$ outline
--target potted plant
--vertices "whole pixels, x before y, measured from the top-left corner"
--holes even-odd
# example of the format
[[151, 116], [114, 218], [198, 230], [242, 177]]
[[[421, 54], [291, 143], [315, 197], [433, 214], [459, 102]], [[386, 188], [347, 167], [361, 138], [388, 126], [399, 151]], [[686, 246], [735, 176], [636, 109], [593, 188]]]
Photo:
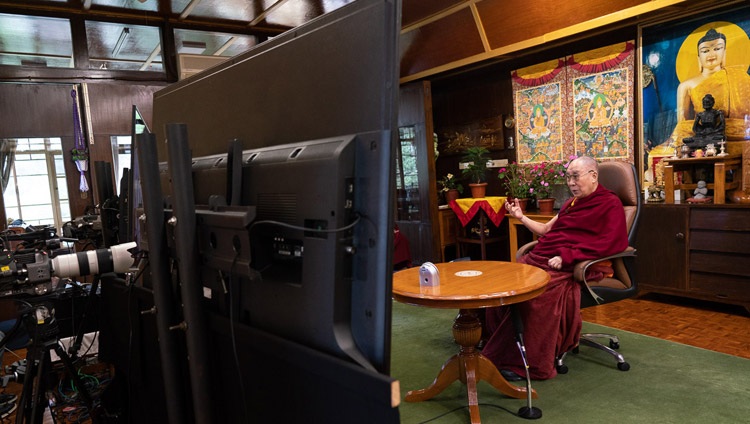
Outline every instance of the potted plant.
[[502, 180], [508, 196], [509, 200], [514, 199], [518, 199], [522, 209], [525, 211], [528, 203], [534, 191], [533, 182], [531, 175], [531, 169], [527, 166], [514, 162], [507, 166], [500, 168], [498, 172], [498, 178]]
[[541, 213], [550, 213], [554, 210], [555, 199], [553, 196], [553, 192], [556, 186], [559, 186], [565, 183], [565, 172], [568, 164], [561, 161], [545, 161], [532, 166], [530, 172], [534, 197], [537, 199], [537, 205]]
[[444, 195], [447, 203], [458, 198], [463, 192], [463, 186], [453, 174], [449, 173], [437, 182], [442, 186], [440, 190]]
[[79, 189], [83, 198], [87, 197], [87, 193], [89, 189], [88, 183], [85, 176], [85, 172], [88, 170], [88, 166], [89, 152], [85, 147], [80, 149], [78, 148], [73, 148], [71, 151], [71, 156], [72, 160], [75, 164], [80, 174], [80, 178]]
[[87, 161], [88, 159], [88, 153], [87, 149], [81, 149], [73, 148], [75, 149], [71, 149], [71, 154], [73, 162], [74, 161]]
[[469, 185], [472, 191], [472, 197], [477, 198], [485, 197], [487, 184], [486, 179], [488, 161], [490, 160], [489, 154], [489, 150], [480, 146], [474, 146], [466, 149], [461, 161], [468, 163], [467, 167], [462, 170], [463, 175], [467, 177], [470, 182]]

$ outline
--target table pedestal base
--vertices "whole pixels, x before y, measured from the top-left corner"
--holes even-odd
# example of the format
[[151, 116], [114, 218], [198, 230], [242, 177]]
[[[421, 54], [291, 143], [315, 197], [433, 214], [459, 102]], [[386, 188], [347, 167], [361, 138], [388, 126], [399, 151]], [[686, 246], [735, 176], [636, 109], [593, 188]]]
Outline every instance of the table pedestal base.
[[[482, 329], [476, 310], [461, 309], [453, 324], [453, 333], [454, 339], [460, 346], [460, 352], [446, 361], [438, 375], [431, 385], [424, 389], [409, 391], [404, 400], [411, 402], [416, 402], [430, 399], [440, 393], [457, 379], [467, 386], [470, 416], [472, 424], [480, 424], [480, 418], [477, 394], [477, 383], [483, 379], [502, 393], [513, 398], [522, 399], [527, 397], [526, 388], [515, 386], [506, 381], [492, 362], [481, 354], [475, 347], [481, 338]], [[532, 398], [538, 398], [536, 391], [532, 389]]]

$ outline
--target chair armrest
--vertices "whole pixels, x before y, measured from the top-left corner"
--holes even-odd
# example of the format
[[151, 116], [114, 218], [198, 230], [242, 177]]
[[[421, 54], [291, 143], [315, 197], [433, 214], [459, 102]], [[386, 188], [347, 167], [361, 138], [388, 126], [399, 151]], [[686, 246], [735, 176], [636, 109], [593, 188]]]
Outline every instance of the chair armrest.
[[520, 258], [531, 250], [538, 242], [539, 241], [535, 240], [525, 244], [518, 249], [516, 253], [516, 259]]
[[619, 258], [632, 257], [636, 257], [636, 249], [629, 245], [625, 250], [619, 253], [605, 257], [596, 259], [583, 261], [578, 263], [574, 266], [573, 277], [575, 281], [582, 282], [586, 287], [598, 304], [602, 298], [596, 294], [594, 292], [586, 279], [587, 270], [592, 266], [600, 262], [606, 261]]
[[601, 258], [583, 261], [578, 263], [574, 266], [574, 270], [573, 274], [575, 281], [586, 282], [585, 274], [588, 268], [600, 262], [618, 258], [629, 257], [636, 257], [636, 249], [630, 246], [628, 246], [625, 250], [619, 253], [605, 257]]

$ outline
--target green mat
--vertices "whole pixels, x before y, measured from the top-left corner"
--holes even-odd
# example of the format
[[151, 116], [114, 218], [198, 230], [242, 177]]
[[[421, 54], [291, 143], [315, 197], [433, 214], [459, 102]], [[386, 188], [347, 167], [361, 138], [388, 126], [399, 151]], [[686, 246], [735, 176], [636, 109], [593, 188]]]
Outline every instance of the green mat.
[[[620, 337], [620, 351], [632, 367], [628, 372], [618, 371], [615, 360], [604, 353], [583, 346], [579, 355], [568, 355], [566, 362], [570, 371], [551, 380], [531, 382], [540, 396], [532, 405], [542, 410], [542, 418], [535, 421], [547, 423], [708, 423], [713, 424], [750, 422], [750, 360], [619, 330], [612, 330]], [[400, 381], [402, 402], [400, 408], [401, 424], [428, 423], [470, 423], [464, 384], [455, 382], [439, 395], [428, 401], [413, 403], [402, 401], [407, 391], [426, 387], [433, 381], [442, 365], [459, 347], [453, 343], [450, 329], [457, 311], [425, 308], [393, 302], [392, 376]], [[517, 416], [518, 409], [526, 404], [525, 400], [507, 398], [483, 380], [477, 387], [482, 423], [532, 422]], [[607, 332], [610, 328], [584, 322], [584, 332]]]

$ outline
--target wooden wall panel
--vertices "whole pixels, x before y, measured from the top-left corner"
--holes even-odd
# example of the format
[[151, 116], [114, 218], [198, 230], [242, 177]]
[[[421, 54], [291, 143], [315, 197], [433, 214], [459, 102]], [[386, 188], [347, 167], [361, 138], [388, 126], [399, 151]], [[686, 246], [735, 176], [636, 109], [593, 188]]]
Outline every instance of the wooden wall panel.
[[402, 0], [402, 26], [407, 26], [436, 14], [450, 8], [467, 2], [467, 0]]
[[[98, 161], [113, 163], [113, 153], [111, 143], [111, 136], [131, 134], [132, 106], [136, 105], [150, 127], [152, 122], [153, 100], [153, 93], [164, 87], [159, 85], [154, 86], [113, 84], [88, 84], [87, 86], [94, 144], [89, 146], [90, 152], [91, 185], [95, 204], [101, 203], [103, 199], [97, 198], [95, 182], [99, 177], [96, 173], [94, 164]], [[116, 187], [114, 179], [116, 171], [113, 166], [111, 184]], [[77, 207], [81, 210], [80, 203]]]
[[[403, 29], [401, 36], [402, 52], [400, 82], [404, 83], [459, 69], [465, 69], [481, 62], [513, 60], [533, 55], [539, 51], [586, 39], [601, 39], [603, 34], [628, 28], [636, 28], [639, 23], [702, 13], [707, 10], [738, 3], [734, 0], [573, 0], [569, 1], [549, 0], [468, 0], [462, 1], [440, 0], [404, 0]], [[483, 39], [487, 47], [479, 43]]]
[[484, 48], [475, 21], [469, 8], [464, 8], [458, 12], [432, 23], [402, 34], [400, 41], [401, 45], [401, 76], [413, 74], [473, 55], [484, 53]]
[[74, 86], [70, 84], [35, 84], [13, 83], [0, 83], [0, 115], [4, 121], [0, 127], [0, 138], [20, 138], [73, 136], [72, 99], [70, 92]]
[[491, 48], [495, 49], [538, 37], [557, 30], [578, 24], [648, 2], [650, 0], [595, 0], [557, 1], [548, 0], [531, 2], [527, 0], [483, 0], [476, 5]]
[[164, 87], [161, 86], [112, 84], [88, 84], [88, 89], [91, 117], [93, 125], [93, 131], [95, 135], [130, 135], [132, 104], [137, 106], [149, 125], [152, 123], [153, 93]]

